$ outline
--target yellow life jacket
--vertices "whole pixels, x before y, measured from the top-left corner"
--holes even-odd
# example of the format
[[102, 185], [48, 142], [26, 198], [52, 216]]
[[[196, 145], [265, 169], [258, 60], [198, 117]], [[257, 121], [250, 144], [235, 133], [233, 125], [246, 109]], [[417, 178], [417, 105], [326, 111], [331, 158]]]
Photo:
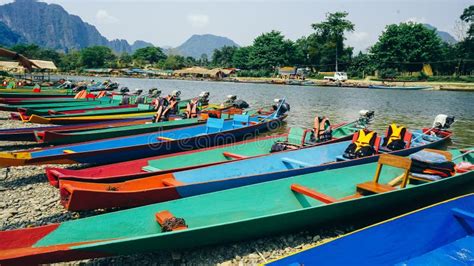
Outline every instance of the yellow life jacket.
[[387, 145], [396, 140], [401, 140], [402, 138], [401, 134], [403, 129], [407, 129], [403, 126], [398, 126], [394, 123], [393, 122], [390, 126], [391, 130], [391, 135], [386, 137], [388, 138], [388, 140]]
[[358, 133], [358, 137], [356, 141], [354, 143], [356, 146], [356, 150], [354, 151], [357, 151], [363, 147], [370, 146], [371, 146], [371, 141], [375, 136], [376, 133], [374, 131], [370, 131], [367, 133], [366, 134], [364, 130], [360, 130]]

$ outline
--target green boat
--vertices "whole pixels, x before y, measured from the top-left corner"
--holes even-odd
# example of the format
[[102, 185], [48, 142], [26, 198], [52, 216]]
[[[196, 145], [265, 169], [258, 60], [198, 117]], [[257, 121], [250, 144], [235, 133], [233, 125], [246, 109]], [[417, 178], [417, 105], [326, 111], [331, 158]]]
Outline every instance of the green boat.
[[[316, 228], [324, 225], [351, 224], [361, 219], [366, 223], [378, 221], [443, 200], [474, 191], [474, 171], [469, 171], [435, 181], [423, 182], [412, 179], [407, 173], [412, 161], [403, 157], [384, 155], [380, 160], [387, 164], [390, 159], [392, 164], [405, 169], [389, 167], [382, 170], [377, 183], [373, 177], [376, 170], [380, 165], [373, 163], [303, 175], [192, 197], [70, 221], [38, 227], [0, 232], [0, 264], [34, 264], [74, 260], [95, 257], [137, 253], [168, 249], [192, 248], [271, 235], [276, 235], [309, 227]], [[379, 184], [387, 190], [370, 194], [360, 192], [360, 186], [367, 183]], [[472, 153], [459, 156], [463, 151], [452, 149], [451, 154], [457, 157], [454, 161], [458, 163], [464, 160], [474, 164]], [[387, 184], [403, 176], [401, 188], [394, 187], [387, 189]], [[409, 184], [404, 186], [406, 180]]]
[[56, 132], [52, 131], [35, 131], [36, 142], [56, 145], [61, 144], [69, 144], [88, 141], [135, 135], [139, 134], [157, 132], [159, 131], [200, 124], [206, 122], [197, 118], [193, 118], [191, 119], [178, 119], [156, 123], [152, 123], [119, 127], [108, 128], [69, 133]]
[[63, 102], [54, 102], [46, 103], [30, 104], [8, 105], [9, 104], [1, 105], [0, 108], [1, 110], [10, 111], [18, 111], [19, 109], [23, 109], [25, 115], [37, 114], [40, 115], [47, 115], [49, 110], [54, 110], [57, 108], [75, 107], [84, 108], [88, 106], [94, 106], [113, 103], [117, 106], [119, 102], [115, 102], [108, 98], [101, 98], [94, 100], [79, 100]]
[[271, 151], [273, 145], [277, 142], [286, 142], [294, 147], [305, 148], [328, 144], [342, 141], [349, 140], [359, 128], [359, 121], [348, 123], [343, 123], [334, 127], [331, 141], [312, 143], [305, 139], [305, 144], [301, 145], [302, 139], [306, 134], [304, 129], [293, 127], [290, 130], [289, 134], [263, 137], [241, 142], [171, 154], [151, 157], [112, 164], [97, 166], [76, 170], [57, 168], [47, 168], [46, 172], [48, 179], [53, 186], [58, 186], [59, 180], [67, 180], [104, 183], [105, 182], [121, 182], [150, 176], [160, 174], [191, 169], [264, 155], [268, 155]]

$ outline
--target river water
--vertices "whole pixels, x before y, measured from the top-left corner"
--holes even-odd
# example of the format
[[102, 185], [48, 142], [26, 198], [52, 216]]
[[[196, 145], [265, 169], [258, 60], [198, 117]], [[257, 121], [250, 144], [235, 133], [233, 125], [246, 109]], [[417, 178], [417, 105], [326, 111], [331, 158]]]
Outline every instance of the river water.
[[454, 135], [449, 147], [460, 147], [465, 148], [474, 145], [474, 92], [420, 91], [377, 90], [357, 88], [299, 86], [219, 82], [124, 78], [111, 78], [122, 86], [126, 86], [132, 91], [139, 88], [145, 91], [153, 87], [159, 88], [166, 95], [176, 89], [181, 91], [183, 99], [195, 97], [202, 91], [210, 91], [211, 103], [219, 103], [225, 100], [227, 95], [233, 94], [246, 101], [255, 108], [272, 104], [274, 98], [285, 98], [291, 106], [291, 111], [287, 121], [287, 125], [280, 130], [287, 130], [288, 126], [312, 127], [313, 119], [316, 115], [324, 115], [329, 117], [333, 123], [356, 120], [360, 109], [375, 110], [375, 121], [370, 127], [383, 134], [390, 123], [395, 122], [413, 129], [424, 127], [431, 127], [434, 119], [437, 114], [455, 115], [456, 121], [452, 128]]

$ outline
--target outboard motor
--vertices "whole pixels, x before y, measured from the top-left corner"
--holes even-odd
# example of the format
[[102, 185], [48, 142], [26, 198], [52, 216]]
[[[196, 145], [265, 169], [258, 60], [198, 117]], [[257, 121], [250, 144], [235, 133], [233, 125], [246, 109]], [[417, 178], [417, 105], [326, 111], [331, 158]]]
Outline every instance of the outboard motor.
[[275, 103], [272, 107], [272, 108], [275, 112], [278, 108], [280, 106], [280, 108], [278, 112], [277, 116], [280, 116], [290, 111], [290, 106], [285, 100], [281, 106], [280, 105], [280, 103], [284, 100], [280, 99], [274, 99], [274, 103]]
[[148, 92], [148, 96], [153, 98], [155, 97], [159, 97], [161, 95], [162, 91], [157, 89], [158, 88], [151, 88]]
[[139, 89], [137, 90], [133, 93], [137, 96], [135, 100], [135, 104], [145, 104], [146, 97], [145, 95], [141, 95], [143, 91], [144, 90]]
[[202, 106], [204, 105], [208, 105], [209, 103], [209, 99], [210, 93], [207, 91], [202, 91], [199, 95], [199, 101]]
[[129, 92], [130, 90], [129, 91], [128, 87], [122, 87], [120, 90], [120, 94], [124, 95], [125, 94]]
[[233, 106], [234, 107], [241, 109], [244, 109], [249, 107], [249, 104], [245, 101], [241, 99], [238, 99], [234, 101]]
[[374, 115], [375, 111], [364, 110], [360, 110], [359, 113], [358, 125], [362, 127], [365, 127], [373, 121], [374, 117]]
[[180, 99], [181, 91], [177, 90], [173, 90], [171, 94], [170, 94], [172, 97], [173, 98], [177, 101], [181, 100]]
[[442, 114], [440, 114], [436, 116], [432, 127], [436, 129], [442, 130], [446, 130], [450, 128], [450, 127], [455, 121], [455, 117]]

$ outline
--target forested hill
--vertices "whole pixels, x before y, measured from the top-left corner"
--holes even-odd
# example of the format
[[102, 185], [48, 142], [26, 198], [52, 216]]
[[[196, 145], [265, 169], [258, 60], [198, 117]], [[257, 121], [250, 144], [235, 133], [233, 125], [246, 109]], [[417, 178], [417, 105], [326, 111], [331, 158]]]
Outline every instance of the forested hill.
[[[83, 48], [98, 45], [106, 46], [118, 53], [125, 52], [132, 53], [136, 47], [140, 48], [144, 46], [152, 46], [152, 44], [140, 41], [135, 45], [131, 45], [125, 40], [114, 40], [110, 41], [106, 38], [93, 26], [83, 21], [80, 17], [70, 14], [59, 5], [55, 4], [49, 4], [32, 0], [17, 0], [14, 2], [0, 6], [0, 21], [3, 25], [0, 24], [0, 29], [1, 33], [0, 44], [7, 46], [22, 42], [34, 43], [42, 47], [65, 51], [73, 50], [79, 50]], [[3, 38], [5, 33], [8, 33], [7, 38]]]

